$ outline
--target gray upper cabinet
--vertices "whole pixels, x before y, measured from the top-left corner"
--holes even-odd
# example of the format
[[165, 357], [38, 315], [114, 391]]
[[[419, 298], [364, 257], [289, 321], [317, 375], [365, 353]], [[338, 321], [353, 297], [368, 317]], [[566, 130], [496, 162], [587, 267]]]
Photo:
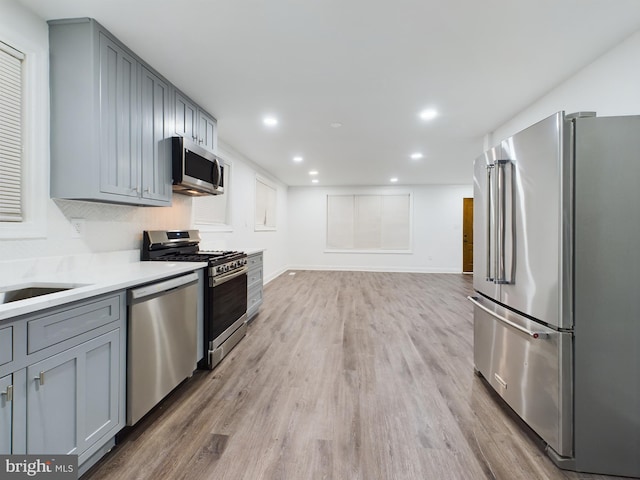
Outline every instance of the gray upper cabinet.
[[204, 147], [215, 153], [217, 147], [216, 143], [217, 137], [217, 123], [215, 119], [204, 111], [200, 110], [199, 115], [199, 141], [203, 147]]
[[182, 136], [190, 139], [213, 153], [216, 153], [217, 143], [217, 120], [185, 95], [176, 89], [175, 92], [175, 118], [174, 122], [176, 135]]
[[175, 89], [175, 134], [190, 139], [197, 143], [198, 127], [198, 110], [197, 105], [190, 100], [179, 91]]
[[100, 192], [137, 198], [140, 180], [139, 145], [137, 131], [139, 114], [138, 109], [138, 70], [136, 60], [100, 31], [99, 36], [100, 59], [100, 147], [99, 154], [101, 170], [100, 179]]
[[170, 94], [169, 84], [143, 66], [141, 72], [140, 90], [142, 127], [141, 136], [142, 197], [151, 201], [155, 200], [169, 202], [171, 198], [172, 186], [171, 162], [162, 160], [170, 158], [171, 152], [169, 136], [168, 120], [170, 116], [169, 100]]
[[170, 97], [171, 85], [93, 19], [77, 19], [49, 21], [50, 53], [51, 136], [51, 196], [55, 198], [77, 199], [151, 206], [168, 206], [171, 201], [170, 151], [167, 139], [173, 128], [169, 126], [173, 119]]

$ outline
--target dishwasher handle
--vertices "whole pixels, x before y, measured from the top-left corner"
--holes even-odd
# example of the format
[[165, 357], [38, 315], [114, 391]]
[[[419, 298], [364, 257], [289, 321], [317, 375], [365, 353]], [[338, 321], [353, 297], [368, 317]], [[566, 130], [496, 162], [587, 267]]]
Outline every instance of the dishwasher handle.
[[198, 281], [198, 274], [192, 271], [192, 273], [160, 282], [144, 286], [130, 291], [130, 301], [138, 301], [147, 297], [153, 296], [157, 294], [195, 283]]

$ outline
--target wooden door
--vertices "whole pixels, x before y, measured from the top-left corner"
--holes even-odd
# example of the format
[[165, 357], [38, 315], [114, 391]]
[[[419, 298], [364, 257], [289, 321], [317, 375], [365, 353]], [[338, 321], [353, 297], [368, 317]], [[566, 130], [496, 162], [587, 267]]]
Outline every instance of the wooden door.
[[464, 198], [463, 201], [463, 272], [473, 272], [473, 198]]

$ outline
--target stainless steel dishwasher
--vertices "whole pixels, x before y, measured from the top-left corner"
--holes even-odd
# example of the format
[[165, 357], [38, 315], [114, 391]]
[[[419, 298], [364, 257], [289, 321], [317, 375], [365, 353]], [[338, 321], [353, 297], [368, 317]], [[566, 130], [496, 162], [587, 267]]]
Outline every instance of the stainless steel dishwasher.
[[181, 382], [192, 375], [197, 363], [197, 309], [198, 275], [193, 272], [189, 274], [130, 290], [128, 296], [129, 315], [128, 320], [127, 381], [127, 425], [133, 425]]

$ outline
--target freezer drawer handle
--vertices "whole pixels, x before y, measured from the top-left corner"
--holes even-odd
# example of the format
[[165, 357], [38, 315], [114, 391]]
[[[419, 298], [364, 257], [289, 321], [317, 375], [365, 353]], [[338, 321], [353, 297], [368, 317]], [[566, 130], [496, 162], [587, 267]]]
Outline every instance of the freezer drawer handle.
[[468, 296], [467, 298], [476, 306], [489, 314], [493, 317], [505, 324], [535, 339], [542, 338], [547, 338], [548, 334], [544, 332], [537, 332], [531, 331], [497, 314], [481, 304], [477, 301], [477, 297]]

